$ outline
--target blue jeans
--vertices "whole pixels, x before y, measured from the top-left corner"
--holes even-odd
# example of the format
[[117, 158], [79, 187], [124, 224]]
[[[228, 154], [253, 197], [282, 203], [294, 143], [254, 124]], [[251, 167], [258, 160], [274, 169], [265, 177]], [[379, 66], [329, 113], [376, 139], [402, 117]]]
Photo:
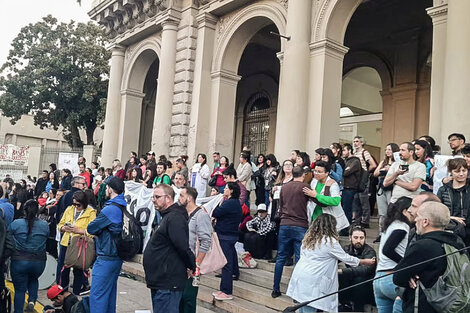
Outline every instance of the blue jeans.
[[350, 189], [344, 189], [342, 192], [342, 196], [341, 203], [346, 216], [350, 224], [352, 223], [353, 202], [354, 197], [357, 192], [356, 190]]
[[265, 190], [265, 201], [266, 207], [268, 210], [270, 202], [269, 198], [270, 194], [270, 190]]
[[117, 282], [123, 261], [120, 259], [105, 259], [102, 257], [98, 257], [93, 265], [92, 278], [92, 282], [90, 292], [90, 313], [116, 313]]
[[14, 313], [23, 313], [23, 309], [25, 301], [25, 293], [28, 292], [29, 296], [28, 302], [36, 302], [38, 295], [38, 279], [43, 272], [47, 261], [34, 261], [12, 260], [10, 268], [11, 275], [15, 290], [14, 301]]
[[[378, 313], [402, 313], [402, 300], [397, 298], [396, 292], [395, 290], [396, 286], [393, 282], [393, 275], [386, 276], [387, 277], [373, 281], [373, 286], [375, 299], [378, 311]], [[375, 277], [381, 277], [385, 275], [385, 272], [377, 272]]]
[[284, 265], [287, 259], [294, 253], [295, 257], [295, 262], [298, 262], [300, 255], [300, 250], [303, 238], [307, 229], [302, 227], [296, 226], [280, 226], [278, 240], [278, 251], [276, 259], [274, 278], [274, 282], [273, 289], [279, 292], [280, 288], [280, 283], [282, 275]]
[[179, 291], [161, 290], [151, 289], [151, 294], [153, 310], [153, 313], [179, 313], [179, 306], [183, 291]]
[[239, 277], [238, 258], [237, 253], [235, 249], [235, 244], [237, 241], [237, 239], [229, 240], [221, 239], [219, 236], [219, 242], [222, 250], [227, 260], [226, 265], [222, 269], [222, 276], [220, 286], [220, 291], [221, 291], [228, 295], [232, 295], [233, 289], [233, 275]]

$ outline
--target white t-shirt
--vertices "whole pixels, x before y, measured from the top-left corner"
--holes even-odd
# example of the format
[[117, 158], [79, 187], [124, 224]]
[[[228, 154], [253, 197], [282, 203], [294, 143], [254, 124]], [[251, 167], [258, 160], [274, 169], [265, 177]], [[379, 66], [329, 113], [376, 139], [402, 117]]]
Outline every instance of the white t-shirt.
[[386, 242], [393, 231], [398, 230], [402, 230], [406, 231], [406, 235], [398, 245], [395, 250], [399, 255], [403, 257], [405, 253], [408, 242], [408, 235], [410, 230], [409, 225], [401, 221], [396, 220], [391, 223], [385, 232], [381, 234], [381, 238], [379, 250], [379, 261], [377, 267], [377, 271], [388, 270], [394, 269], [397, 263], [389, 258], [383, 254], [383, 248]]
[[[416, 178], [420, 179], [424, 181], [426, 178], [426, 169], [425, 165], [419, 162], [415, 161], [409, 165], [409, 170], [405, 173], [397, 177], [398, 181], [408, 182], [412, 182]], [[393, 188], [392, 195], [390, 202], [393, 203], [400, 197], [405, 196], [412, 198], [419, 194], [420, 190], [419, 186], [416, 191], [410, 191], [406, 189], [395, 184]], [[387, 176], [392, 175], [398, 170], [401, 163], [399, 162], [394, 162], [388, 171]]]

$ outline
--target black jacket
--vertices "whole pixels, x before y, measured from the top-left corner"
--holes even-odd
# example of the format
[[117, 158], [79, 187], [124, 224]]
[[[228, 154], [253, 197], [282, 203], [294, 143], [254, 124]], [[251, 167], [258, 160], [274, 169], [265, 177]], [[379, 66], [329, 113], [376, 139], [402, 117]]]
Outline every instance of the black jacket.
[[[344, 277], [349, 278], [359, 277], [364, 280], [372, 278], [375, 276], [376, 264], [372, 265], [361, 265], [354, 267], [347, 266], [347, 268], [343, 269], [341, 275], [344, 275]], [[368, 259], [376, 257], [376, 252], [372, 247], [367, 244], [365, 244], [362, 250], [358, 251], [355, 250], [352, 245], [347, 245], [343, 248], [348, 255], [354, 256], [360, 259]]]
[[73, 204], [73, 195], [76, 191], [80, 191], [81, 189], [72, 186], [71, 190], [61, 197], [59, 201], [57, 206], [56, 217], [56, 221], [60, 223], [62, 216], [67, 208], [68, 207]]
[[361, 172], [362, 166], [360, 161], [358, 157], [352, 156], [345, 160], [345, 168], [343, 172], [343, 187], [346, 189], [350, 189], [357, 190], [360, 180], [361, 176]]
[[160, 223], [150, 239], [145, 249], [143, 257], [143, 263], [147, 287], [153, 289], [161, 290], [180, 291], [184, 290], [185, 284], [187, 280], [187, 269], [195, 270], [195, 257], [189, 247], [188, 215], [185, 208], [175, 203], [161, 213], [162, 219]]
[[[462, 240], [454, 234], [446, 231], [434, 231], [417, 237], [417, 240], [408, 247], [403, 258], [394, 269], [395, 271], [420, 262], [446, 254], [442, 245], [446, 243], [451, 245], [458, 249], [464, 248]], [[403, 299], [403, 313], [414, 313], [414, 307], [415, 290], [409, 287], [409, 279], [417, 275], [426, 288], [433, 286], [439, 277], [445, 272], [447, 265], [446, 257], [441, 258], [400, 272], [393, 275], [393, 282], [397, 285], [405, 288]], [[418, 313], [437, 313], [427, 301], [424, 294], [421, 289], [419, 295]]]
[[38, 197], [42, 194], [41, 193], [45, 191], [48, 180], [49, 179], [39, 178], [36, 183], [34, 195], [36, 196], [34, 197]]

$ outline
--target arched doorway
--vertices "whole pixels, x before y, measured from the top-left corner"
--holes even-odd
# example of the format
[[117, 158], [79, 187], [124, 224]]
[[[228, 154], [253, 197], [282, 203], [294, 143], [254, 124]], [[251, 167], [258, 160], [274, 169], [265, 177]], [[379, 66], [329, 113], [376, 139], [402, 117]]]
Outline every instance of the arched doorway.
[[141, 113], [141, 124], [139, 138], [139, 153], [144, 154], [151, 150], [152, 136], [153, 127], [155, 111], [155, 107], [157, 88], [158, 81], [159, 61], [158, 57], [151, 65], [147, 73], [144, 84], [143, 91], [145, 95], [143, 99]]
[[367, 150], [378, 156], [380, 153], [382, 142], [382, 121], [383, 103], [381, 94], [382, 88], [382, 81], [377, 71], [370, 67], [360, 67], [354, 69], [347, 73], [343, 79], [341, 104], [340, 115], [340, 142], [345, 142], [352, 143], [354, 136], [358, 135], [365, 136], [367, 143]]
[[135, 151], [139, 154], [144, 154], [151, 150], [152, 131], [154, 122], [158, 75], [159, 69], [159, 58], [157, 54], [159, 47], [153, 42], [144, 42], [140, 49], [138, 49], [129, 57], [130, 61], [125, 69], [122, 86], [122, 102], [120, 128], [120, 146], [118, 150], [118, 154], [122, 159], [126, 159], [129, 151]]
[[280, 43], [279, 38], [273, 36], [271, 32], [278, 33], [276, 26], [272, 24], [261, 29], [251, 38], [244, 51], [238, 67], [238, 73], [241, 77], [237, 87], [237, 97], [236, 101], [237, 105], [237, 137], [235, 143], [235, 153], [240, 152], [243, 147], [248, 147], [254, 155], [270, 153], [274, 152], [274, 139], [276, 128], [275, 124], [279, 85], [280, 65], [279, 60], [276, 55], [280, 50]]

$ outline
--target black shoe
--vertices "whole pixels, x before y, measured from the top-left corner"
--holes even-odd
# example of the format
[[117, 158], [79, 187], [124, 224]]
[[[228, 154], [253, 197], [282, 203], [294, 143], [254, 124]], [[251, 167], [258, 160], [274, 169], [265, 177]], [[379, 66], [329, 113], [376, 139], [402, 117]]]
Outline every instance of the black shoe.
[[216, 274], [215, 277], [220, 278], [222, 277], [222, 274]]
[[365, 223], [362, 223], [361, 221], [360, 226], [367, 229], [371, 228], [370, 227], [370, 225]]
[[268, 263], [276, 263], [276, 258], [271, 258], [273, 259], [268, 260]]
[[381, 238], [380, 234], [373, 242], [374, 243], [380, 243], [381, 239]]
[[293, 261], [292, 258], [289, 258], [285, 263], [284, 265], [287, 266], [292, 266], [293, 265]]
[[280, 296], [281, 296], [281, 292], [279, 291], [273, 290], [271, 294], [272, 298], [276, 298]]

